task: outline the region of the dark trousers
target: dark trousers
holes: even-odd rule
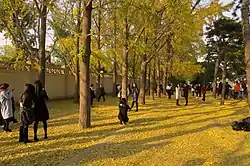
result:
[[[188,105],[188,97],[185,97],[186,104],[184,105]]]
[[[171,90],[167,90],[168,98],[169,99],[171,99],[171,94],[172,96]]]
[[[136,105],[136,111],[138,111],[138,100],[136,101],[132,101],[131,110],[134,106],[135,103]]]
[[[35,121],[34,126],[34,138],[38,139],[37,138],[37,133],[39,121]],[[44,133],[44,137],[47,138],[47,122],[45,119],[43,122]]]
[[[194,96],[195,92],[193,90],[192,92],[192,96]]]
[[[28,125],[21,124],[20,128],[19,129],[19,142],[26,142],[24,143],[28,142]]]
[[[205,101],[206,95],[204,93],[203,96],[202,101],[206,102]]]
[[[196,97],[198,97],[199,93],[200,92],[194,92],[196,93]]]
[[[199,97],[201,97],[201,91],[199,91]]]
[[[4,125],[4,121],[2,116],[0,112],[0,124],[1,126]]]
[[[105,95],[102,95],[98,97],[97,99],[98,103],[102,97],[104,102],[105,102]]]
[[[91,106],[93,106],[93,102],[94,98],[92,97],[91,96],[90,101]]]
[[[176,99],[176,105],[179,106],[180,106],[179,101],[179,99]]]
[[[9,119],[5,119],[3,120],[4,128],[2,128],[6,131],[7,130],[11,130],[9,128],[9,124],[12,120],[12,118],[7,118]]]
[[[238,96],[239,92],[234,92],[234,99],[238,98]]]

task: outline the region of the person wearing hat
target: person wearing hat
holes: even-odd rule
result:
[[[0,96],[1,110],[1,114],[4,121],[4,131],[8,132],[12,132],[11,128],[10,130],[9,128],[9,124],[13,117],[12,100],[11,101],[12,95],[13,94],[8,91],[9,85],[5,83],[0,86]]]

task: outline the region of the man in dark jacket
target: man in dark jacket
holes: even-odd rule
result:
[[[189,105],[188,104],[188,100],[189,86],[186,84],[184,84],[183,93],[184,93],[184,97],[186,102],[185,106]]]
[[[104,103],[105,101],[105,97],[106,93],[104,88],[102,84],[99,85],[101,86],[97,89],[96,94],[98,103],[99,102],[102,96]]]

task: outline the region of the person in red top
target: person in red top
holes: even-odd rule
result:
[[[234,98],[235,100],[238,96],[240,91],[240,83],[239,85],[238,81],[236,81],[234,87]]]

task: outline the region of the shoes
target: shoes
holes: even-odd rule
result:
[[[26,140],[22,142],[25,143],[23,144],[30,143],[32,142],[30,140]]]
[[[39,141],[37,137],[34,137],[34,141],[37,142]]]

